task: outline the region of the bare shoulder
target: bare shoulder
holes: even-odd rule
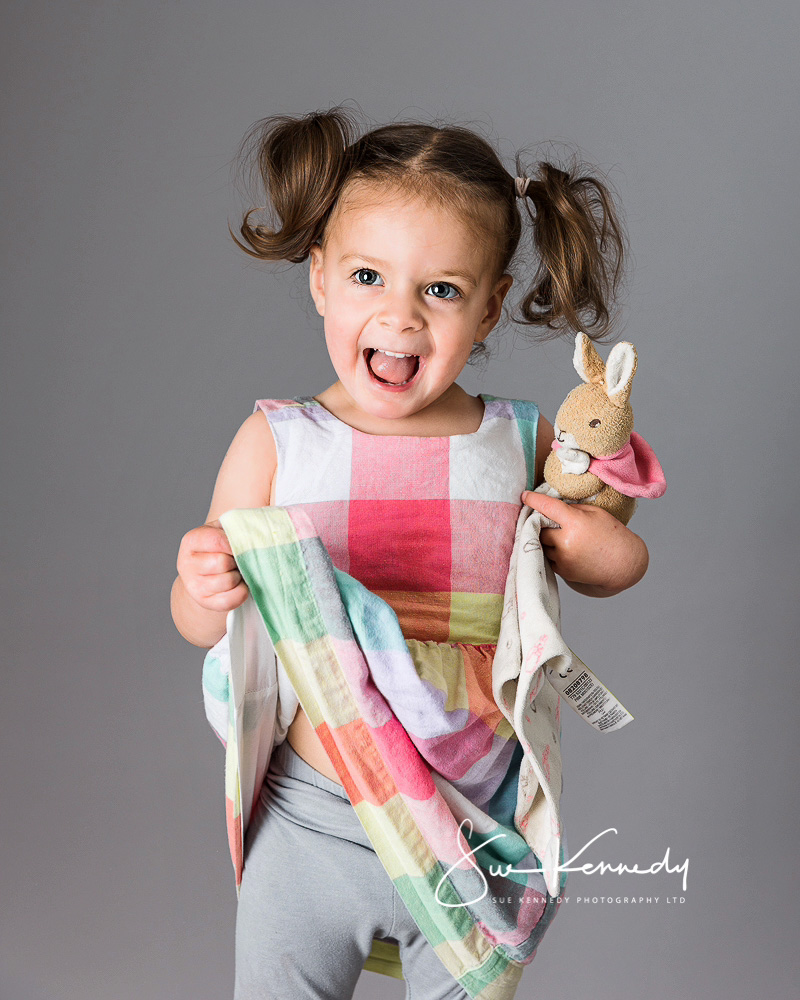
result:
[[[272,482],[277,466],[277,455],[274,437],[263,412],[257,410],[243,422],[230,445],[218,473],[207,521],[215,520],[223,513],[231,509],[254,508],[269,505]]]
[[[539,486],[544,480],[544,466],[547,458],[550,453],[555,434],[553,426],[540,412],[537,424],[536,459],[536,466],[535,487]]]

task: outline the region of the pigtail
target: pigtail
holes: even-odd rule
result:
[[[319,241],[350,166],[351,156],[350,147],[356,132],[355,122],[344,109],[338,107],[326,112],[312,113],[297,119],[286,116],[272,116],[256,122],[247,132],[237,153],[237,162],[250,183],[258,181],[267,193],[267,206],[248,210],[244,215],[240,231],[246,245],[242,244],[228,227],[231,237],[246,254],[263,260],[301,262],[308,258],[312,244]],[[265,210],[272,216],[268,224],[255,224],[250,220],[254,214]]]
[[[524,195],[532,225],[534,247],[539,264],[533,280],[519,304],[516,320],[524,325],[541,326],[560,332],[568,328],[585,331],[593,339],[598,339],[611,330],[613,303],[623,276],[626,239],[608,187],[593,176],[560,169],[547,162],[539,162],[537,174],[532,177]],[[518,174],[524,173],[518,163]]]

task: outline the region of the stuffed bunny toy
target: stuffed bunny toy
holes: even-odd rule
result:
[[[572,364],[584,382],[570,392],[557,412],[554,428],[556,437],[544,468],[545,482],[536,490],[572,503],[588,503],[603,507],[626,526],[634,513],[638,497],[659,497],[665,492],[666,484],[662,468],[652,449],[640,435],[633,431],[633,414],[629,401],[633,379],[637,365],[637,354],[632,344],[623,341],[613,347],[605,365],[587,334],[578,332]]]

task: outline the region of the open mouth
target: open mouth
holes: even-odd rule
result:
[[[393,352],[383,349],[368,348],[363,352],[368,371],[375,380],[384,385],[395,388],[405,387],[413,382],[421,368],[421,357],[417,355]]]

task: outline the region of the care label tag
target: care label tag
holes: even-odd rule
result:
[[[612,732],[620,729],[632,721],[634,717],[582,661],[573,653],[574,661],[565,674],[560,673],[556,668],[547,669],[547,679],[563,699],[583,718],[599,732]]]

